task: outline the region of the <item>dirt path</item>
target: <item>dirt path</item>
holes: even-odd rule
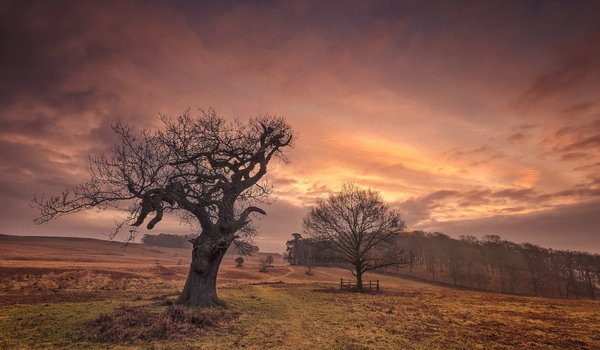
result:
[[[288,266],[285,266],[285,267],[288,271],[284,274],[283,275],[273,276],[269,278],[269,282],[273,282],[277,281],[282,280],[288,277],[295,272],[293,269]]]
[[[259,295],[269,301],[273,307],[272,312],[274,312],[273,318],[277,321],[274,322],[275,329],[272,332],[281,334],[280,341],[274,348],[291,349],[306,349],[311,348],[311,344],[304,333],[305,326],[310,320],[314,321],[306,309],[307,307],[303,297],[291,293],[289,288],[281,288],[271,285],[261,285],[256,287]],[[294,269],[290,269],[289,274],[293,273]]]

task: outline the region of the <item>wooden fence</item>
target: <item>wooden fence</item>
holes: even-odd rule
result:
[[[379,291],[380,289],[379,284],[379,280],[369,280],[367,281],[363,281],[362,285],[362,289],[365,290],[374,290]],[[356,281],[351,279],[345,280],[341,278],[340,281],[340,287],[342,290],[347,289],[356,289]]]

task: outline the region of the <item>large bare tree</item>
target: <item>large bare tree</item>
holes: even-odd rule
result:
[[[312,207],[303,221],[304,229],[315,238],[330,242],[340,260],[348,265],[356,280],[357,288],[362,289],[362,275],[367,271],[399,263],[397,259],[381,252],[377,247],[394,236],[404,231],[405,225],[398,210],[390,209],[378,192],[368,189],[362,189],[353,184],[345,184],[339,192],[332,194],[326,199],[318,199],[316,206]]]
[[[163,127],[155,130],[137,132],[127,125],[117,124],[113,128],[120,140],[109,154],[101,154],[90,159],[89,180],[72,189],[56,196],[34,198],[34,202],[42,212],[36,223],[43,223],[63,215],[93,208],[107,209],[114,208],[126,211],[126,217],[118,223],[116,232],[127,225],[131,225],[130,238],[135,236],[136,228],[152,217],[147,223],[147,229],[151,229],[162,219],[164,212],[176,212],[186,220],[199,223],[200,233],[193,241],[192,261],[186,282],[179,299],[180,303],[195,306],[211,306],[221,304],[216,292],[216,280],[219,267],[227,248],[233,243],[243,239],[254,232],[249,219],[255,213],[265,215],[265,211],[256,205],[268,202],[269,187],[261,180],[266,173],[269,162],[275,158],[285,159],[283,152],[291,146],[294,137],[291,128],[282,118],[266,116],[252,119],[246,122],[236,121],[228,122],[212,110],[202,111],[195,117],[189,111],[176,118],[162,117]]]

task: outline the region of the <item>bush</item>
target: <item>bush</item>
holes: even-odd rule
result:
[[[91,341],[116,343],[136,341],[142,341],[166,339],[182,336],[196,335],[201,330],[219,326],[222,322],[232,320],[237,314],[220,309],[191,309],[176,305],[160,313],[155,313],[139,307],[122,307],[109,314],[103,314],[86,324],[84,328],[80,333],[80,338]]]
[[[263,258],[259,259],[260,265],[259,273],[260,272],[264,272],[264,273],[268,272],[268,266],[266,259],[261,259]]]
[[[245,260],[241,257],[239,257],[235,259],[236,267],[243,267],[244,261]]]

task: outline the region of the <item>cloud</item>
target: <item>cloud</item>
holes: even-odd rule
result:
[[[559,47],[559,53],[556,57],[554,64],[545,72],[536,77],[528,89],[520,96],[520,104],[528,108],[552,98],[563,98],[567,96],[577,96],[578,90],[583,87],[590,87],[596,85],[600,80],[600,48],[596,44],[600,38],[600,27],[596,25],[591,31],[568,41]],[[585,100],[575,104],[571,102],[565,107],[560,109],[560,112],[570,115],[588,112],[595,103]]]
[[[594,163],[586,164],[581,166],[574,169],[572,170],[589,170],[600,169],[600,162],[596,162]]]
[[[600,129],[600,119],[593,119],[593,120],[577,123],[572,123],[568,126],[560,127],[544,139],[541,143],[546,148],[546,152],[550,155],[559,157],[558,159],[564,161],[576,161],[581,165],[576,169],[583,171],[590,170],[584,165],[587,163],[600,160],[600,153],[597,146],[600,145],[600,134],[596,131]]]
[[[578,188],[546,193],[530,188],[511,188],[501,189],[479,188],[462,191],[448,190],[439,190],[421,197],[416,197],[394,204],[402,210],[409,226],[421,227],[433,222],[450,221],[457,218],[466,219],[481,216],[491,216],[502,213],[518,213],[522,214],[533,213],[548,208],[585,201],[594,200],[600,196],[600,187],[596,187],[596,181],[582,185]]]
[[[560,159],[564,161],[578,160],[579,159],[588,158],[589,156],[589,154],[582,152],[568,152],[570,153],[566,153],[562,154]]]
[[[456,149],[445,153],[447,156],[447,160],[452,161],[457,161],[466,162],[470,168],[472,167],[485,164],[505,157],[507,156],[495,147],[488,144],[483,145],[483,146],[467,150]],[[515,139],[515,133],[507,138],[512,142],[522,139],[525,135],[519,133]]]
[[[526,138],[526,134],[525,134],[521,132],[516,132],[518,133],[509,134],[511,135],[507,136],[507,140],[510,142],[516,142],[524,140]]]
[[[570,116],[576,115],[574,116],[580,115],[589,111],[595,104],[595,102],[586,102],[582,103],[579,103],[565,108],[560,111],[560,112],[565,115]]]
[[[582,203],[560,206],[533,213],[510,215],[497,215],[491,217],[441,222],[435,222],[421,228],[426,230],[443,232],[454,236],[465,235],[473,235],[479,237],[484,235],[495,234],[505,239],[520,242],[528,242],[540,245],[565,249],[588,251],[600,253],[600,236],[597,232],[597,228],[600,224],[600,201]]]
[[[0,231],[10,232],[95,235],[113,222],[104,216],[102,224],[81,215],[37,228],[29,222],[36,214],[27,204],[33,193],[56,192],[85,180],[88,154],[108,151],[115,140],[109,124],[121,119],[139,129],[157,125],[157,113],[176,114],[188,108],[212,106],[225,117],[245,117],[265,112],[284,115],[300,136],[287,165],[273,163],[268,175],[279,199],[263,225],[272,248],[293,230],[298,230],[303,208],[349,181],[381,191],[385,199],[402,205],[409,223],[494,215],[500,212],[523,213],[533,207],[591,198],[600,155],[597,148],[599,106],[595,94],[598,85],[597,2],[583,2],[533,6],[527,3],[481,2],[467,7],[441,2],[310,2],[177,2],[117,1],[89,2],[4,1],[0,6],[0,74],[3,80],[0,89],[0,193],[11,200],[11,210],[0,211]],[[165,226],[165,230],[183,230],[174,221]],[[588,192],[571,190],[579,185],[588,186]]]
[[[583,139],[572,143],[562,148],[561,151],[566,152],[570,152],[576,150],[582,149],[586,149],[591,147],[595,147],[599,145],[600,145],[600,134],[599,134],[597,135],[596,135],[584,138]]]
[[[590,70],[591,59],[586,56],[585,58],[573,60],[565,63],[554,70],[539,77],[527,91],[522,95],[522,103],[535,103],[540,101],[547,97],[557,94],[562,91],[571,87],[585,78]]]
[[[285,241],[291,239],[291,234],[296,232],[303,233],[302,224],[302,218],[307,214],[307,209],[282,200],[278,200],[273,204],[265,208],[267,215],[258,221],[259,227],[259,235],[256,240],[262,251],[273,252],[281,252],[285,250]]]

